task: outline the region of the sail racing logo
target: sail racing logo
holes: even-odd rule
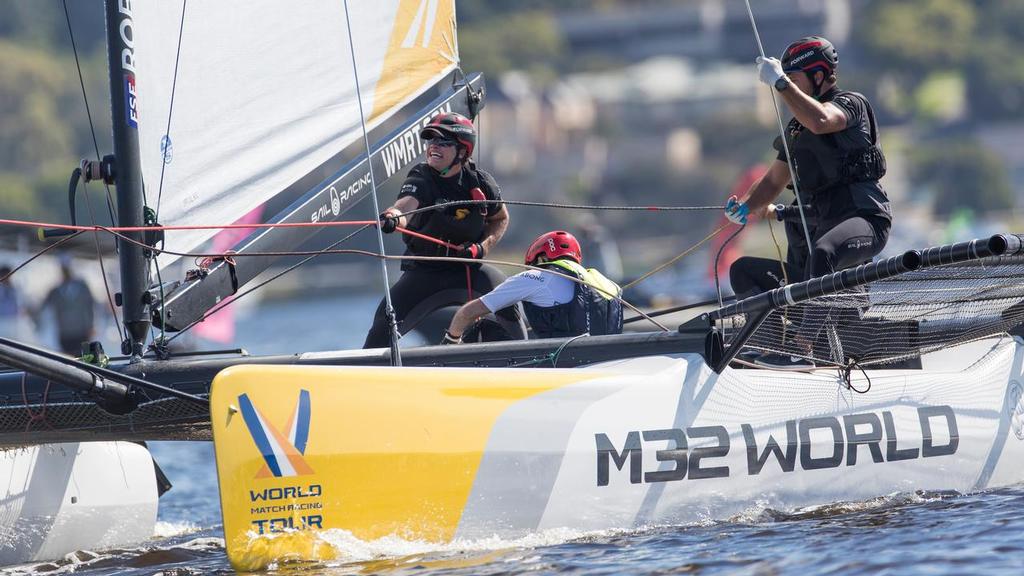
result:
[[[284,427],[285,433],[273,425],[255,406],[246,393],[238,397],[241,411],[249,432],[256,446],[260,451],[265,463],[254,477],[258,478],[302,476],[315,473],[305,460],[304,455],[308,439],[311,412],[309,391],[302,389],[300,393],[296,406]]]

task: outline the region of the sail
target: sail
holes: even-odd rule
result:
[[[354,70],[346,22],[346,5],[340,0],[306,0],[296,3],[267,0],[164,0],[131,4],[141,162],[147,205],[157,210],[162,225],[211,225],[231,223],[277,194],[362,137],[355,79],[358,75],[368,129],[375,126],[450,73],[458,63],[454,0],[383,0],[348,2],[356,65]],[[215,234],[216,230],[169,231],[165,245],[168,250],[190,251]]]

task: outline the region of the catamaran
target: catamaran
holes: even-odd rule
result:
[[[327,560],[340,554],[322,536],[336,530],[366,540],[389,536],[439,542],[496,535],[507,539],[550,528],[589,530],[671,524],[729,516],[755,503],[788,508],[918,490],[980,490],[1024,481],[1024,339],[1024,240],[1014,233],[919,250],[783,287],[705,312],[674,329],[606,336],[331,352],[255,357],[229,352],[176,356],[167,343],[238,293],[280,254],[335,223],[385,181],[408,170],[424,153],[416,132],[440,110],[476,117],[484,104],[483,77],[460,73],[453,0],[393,0],[351,5],[323,0],[295,6],[276,2],[144,3],[106,1],[114,154],[86,164],[85,176],[116,186],[125,360],[104,367],[0,339],[0,361],[19,370],[0,374],[0,445],[26,448],[5,453],[0,471],[23,491],[6,499],[0,562],[54,557],[77,548],[123,545],[150,536],[156,510],[157,470],[139,440],[214,440],[228,557],[237,569],[259,569],[284,560]],[[179,279],[164,276],[177,255],[192,254],[217,228],[282,193],[296,199],[227,254],[215,254]],[[798,325],[816,327],[813,370],[789,372],[749,368],[735,357],[745,348],[807,355],[786,337]],[[89,486],[116,486],[101,503]],[[114,483],[106,475],[115,464],[126,473]]]

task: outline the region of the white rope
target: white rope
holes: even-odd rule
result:
[[[371,188],[371,196],[373,200],[374,214],[380,214],[377,192],[370,147],[362,102],[357,63],[355,55],[347,0],[344,0],[345,16],[349,42],[359,111],[367,163],[368,163]],[[402,365],[398,344],[399,333],[390,294],[390,284],[387,269],[386,260],[381,259],[381,270],[384,283],[385,307],[385,312],[390,325],[391,337],[392,365],[397,366]],[[376,226],[380,254],[386,255],[381,227]]]
[[[810,266],[813,253],[813,248],[797,179],[793,158],[789,149],[780,109],[773,87],[769,87],[782,143],[791,177],[791,181],[797,201],[798,208],[808,250],[808,257],[807,266]],[[759,34],[749,0],[744,0],[754,34],[762,60],[766,57],[762,42]]]

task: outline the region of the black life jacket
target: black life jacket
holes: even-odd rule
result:
[[[462,205],[421,212],[413,215],[409,227],[414,231],[458,245],[468,242],[479,242],[484,236],[487,213],[487,205]],[[448,179],[457,184],[453,195],[451,186],[442,187],[441,176],[424,162],[414,167],[409,174],[419,176],[432,188],[431,195],[435,200],[433,205],[441,205],[456,201],[472,200],[470,191],[474,188],[483,188],[480,176],[470,164],[464,165],[459,174]],[[420,256],[448,256],[448,249],[438,244],[408,235],[404,235],[403,239],[412,254]],[[454,197],[445,197],[446,193]]]
[[[587,269],[571,260],[562,259],[543,264],[541,268],[549,268],[584,281],[586,285],[574,281],[574,297],[568,302],[550,307],[543,307],[527,302],[523,302],[525,314],[535,334],[540,338],[572,337],[588,333],[592,335],[618,334],[622,332],[623,324],[622,304],[617,297],[621,295],[621,288],[594,269]]]
[[[818,135],[806,129],[794,119],[790,122],[786,132],[789,148],[792,155],[801,193],[806,194],[809,200],[817,193],[831,188],[856,182],[877,181],[886,173],[886,161],[878,142],[878,127],[871,105],[863,95],[855,92],[837,91],[832,98],[844,95],[851,95],[864,101],[868,113],[871,132],[871,145],[853,148],[847,143],[840,143],[835,133]]]

